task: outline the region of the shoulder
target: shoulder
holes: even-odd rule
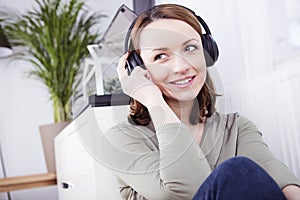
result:
[[[128,122],[124,121],[124,122],[119,123],[109,128],[105,133],[105,137],[109,139],[109,140],[113,140],[115,142],[119,142],[117,141],[123,142],[129,140],[138,140],[144,138],[142,137],[147,137],[153,135],[154,133],[146,126],[140,126],[132,124]]]
[[[106,131],[105,134],[106,139],[114,146],[116,146],[120,149],[121,149],[132,152],[142,152],[157,151],[158,149],[158,141],[156,135],[156,134],[149,126],[145,126],[132,124],[126,121],[113,126]]]
[[[238,131],[240,136],[244,134],[250,133],[254,133],[259,135],[261,136],[262,134],[258,129],[254,122],[248,118],[244,116],[239,114],[240,113],[236,113],[236,118],[238,129]]]
[[[105,137],[113,144],[117,146],[126,147],[130,146],[131,147],[139,145],[144,146],[153,151],[154,149],[155,151],[159,149],[157,134],[152,128],[151,125],[147,126],[140,125],[136,125],[129,122],[122,122],[108,129],[105,133]],[[184,133],[188,132],[188,128],[182,123],[170,123],[164,125],[159,131],[158,129],[159,134],[165,136],[170,135],[174,138],[174,133]]]

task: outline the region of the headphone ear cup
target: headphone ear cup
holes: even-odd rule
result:
[[[141,58],[137,53],[135,50],[134,50],[129,53],[125,67],[129,76],[131,73],[134,69],[134,68],[138,66],[144,69],[145,69],[144,63],[143,62]]]
[[[207,68],[213,65],[217,61],[219,54],[218,48],[216,43],[210,34],[204,34],[201,36],[203,48],[204,50],[204,54]]]

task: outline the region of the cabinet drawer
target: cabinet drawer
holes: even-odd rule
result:
[[[87,199],[91,200],[106,199],[112,199],[117,200],[121,199],[117,184],[117,180],[112,171],[96,160],[91,148],[97,146],[97,138],[94,134],[102,134],[109,128],[117,123],[126,120],[128,113],[128,105],[124,106],[102,107],[89,108],[85,111],[72,122],[55,138],[55,145],[58,193],[60,200],[76,200]]]
[[[59,199],[64,200],[79,200],[83,199],[96,200],[96,188],[94,168],[94,163],[93,159],[86,150],[82,144],[78,132],[82,131],[89,135],[90,131],[90,123],[87,123],[62,140],[56,142],[56,150],[57,176],[57,180]]]

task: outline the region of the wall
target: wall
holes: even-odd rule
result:
[[[7,59],[0,59],[0,137],[3,153],[4,164],[7,172],[7,176],[16,176],[46,173],[46,169],[38,127],[41,125],[53,122],[51,103],[46,89],[39,81],[27,78],[24,72],[32,66],[24,61],[15,61],[11,62]],[[105,30],[118,7],[123,3],[132,8],[132,0],[115,0],[108,3],[103,0],[88,0],[86,2],[90,9],[101,12],[109,17],[101,20],[101,27],[103,31]],[[55,186],[9,192],[13,200],[53,200],[57,199],[57,192]],[[22,12],[31,8],[36,3],[32,0],[23,1],[15,0],[1,0],[0,5],[18,9]],[[0,200],[7,200],[7,193],[0,193]],[[0,175],[2,176],[2,169]]]

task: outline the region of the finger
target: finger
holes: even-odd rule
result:
[[[147,80],[152,81],[152,78],[149,72],[147,71],[149,70],[146,70],[138,66],[139,67],[137,67],[131,72],[131,76],[136,77],[140,76],[144,76]]]
[[[118,64],[117,71],[119,78],[120,79],[121,79],[125,76],[127,75],[127,70],[126,72],[125,65],[127,60],[128,54],[128,52],[123,55],[121,57]]]
[[[148,73],[148,71],[139,66],[137,66],[132,70],[131,75],[131,76],[135,76],[136,75],[141,76],[145,76],[146,77]]]

